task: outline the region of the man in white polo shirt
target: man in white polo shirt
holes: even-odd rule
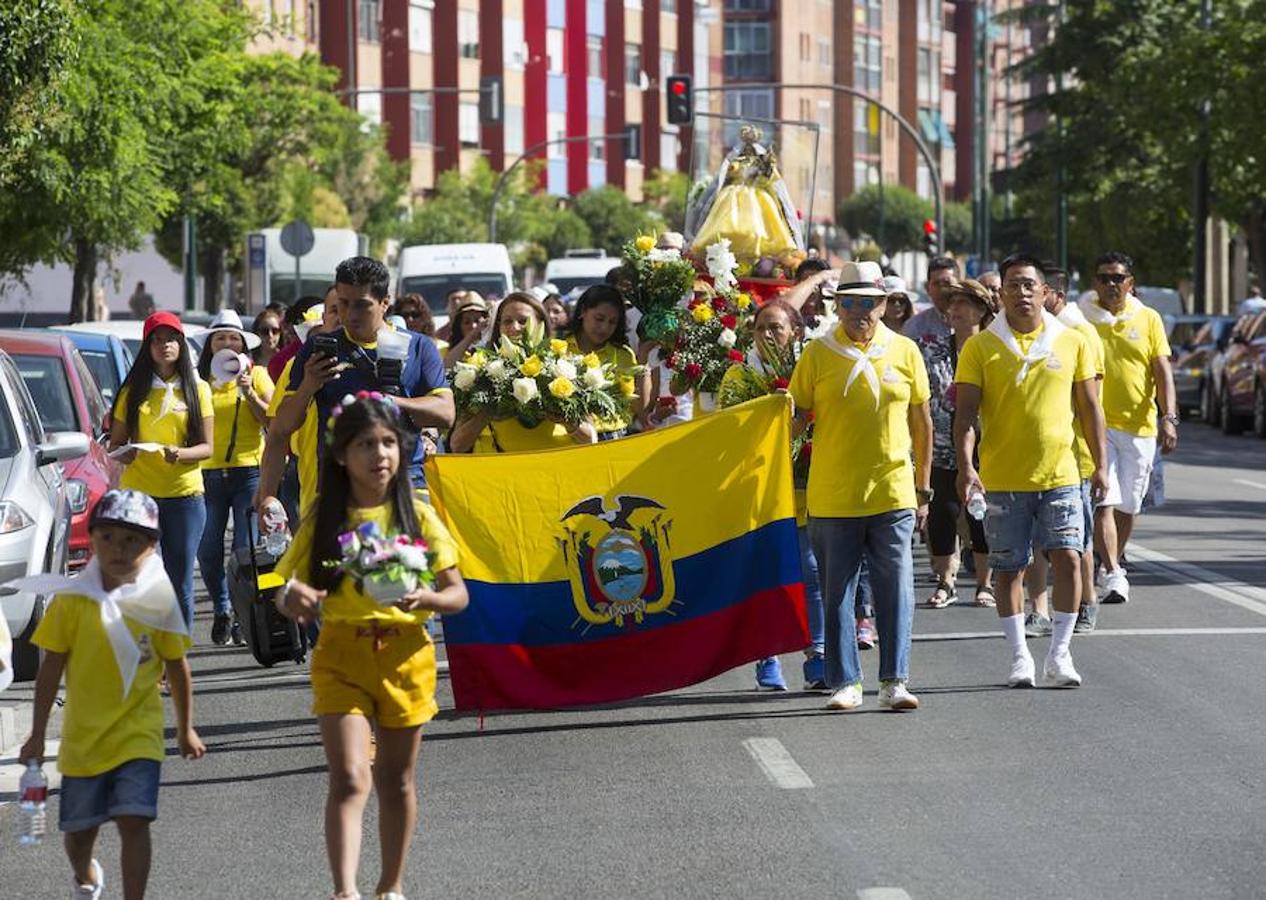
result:
[[[1152,470],[1158,438],[1163,454],[1171,452],[1178,444],[1176,397],[1170,361],[1171,351],[1160,315],[1133,296],[1133,260],[1121,252],[1108,252],[1096,260],[1094,282],[1095,296],[1083,299],[1079,308],[1098,333],[1104,345],[1105,361],[1102,400],[1107,428],[1109,493],[1100,503],[1095,516],[1095,546],[1105,570],[1102,603],[1123,603],[1129,600],[1129,583],[1119,561],[1132,532],[1135,517],[1139,514]],[[1162,412],[1158,429],[1157,404]]]

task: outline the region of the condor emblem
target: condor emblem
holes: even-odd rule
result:
[[[592,496],[578,502],[562,516],[565,536],[558,539],[563,551],[574,604],[579,615],[572,627],[585,623],[584,629],[613,622],[620,627],[642,622],[645,616],[669,611],[674,602],[674,578],[669,539],[671,524],[664,506],[653,499],[631,495],[620,495],[614,498],[614,507],[609,507],[602,496]],[[571,523],[582,516],[598,524],[594,531]],[[633,518],[638,518],[641,524],[634,526]]]

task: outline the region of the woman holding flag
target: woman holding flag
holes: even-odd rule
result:
[[[224,536],[230,512],[233,520],[233,549],[245,546],[253,531],[249,513],[259,481],[259,467],[263,446],[263,432],[274,387],[263,364],[252,365],[246,355],[260,346],[260,337],[246,332],[236,311],[224,309],[211,322],[198,364],[198,374],[211,385],[214,425],[211,457],[203,464],[206,508],[206,523],[198,550],[199,568],[213,605],[212,643],[219,645],[243,643],[240,625],[232,618],[224,567]]]

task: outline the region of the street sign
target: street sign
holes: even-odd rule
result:
[[[281,229],[280,242],[283,249],[289,254],[297,258],[308,254],[314,248],[315,238],[313,230],[309,224],[302,220],[293,220]]]

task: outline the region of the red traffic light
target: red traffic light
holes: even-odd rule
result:
[[[936,222],[932,219],[926,219],[923,224],[923,231],[925,235],[932,235],[936,234],[937,230]]]
[[[671,84],[671,90],[676,95],[684,95],[687,90],[687,86],[685,82],[681,80],[674,80]]]

